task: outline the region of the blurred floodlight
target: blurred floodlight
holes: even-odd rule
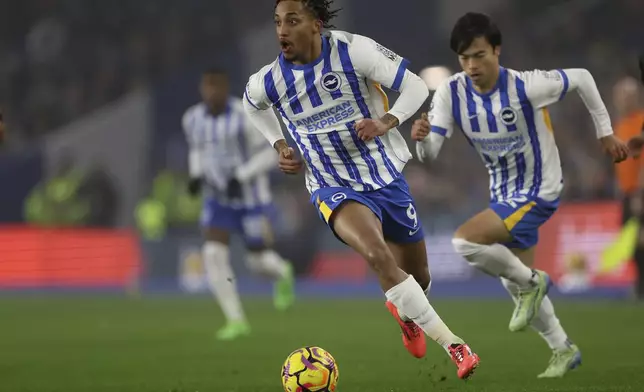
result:
[[[452,72],[447,67],[441,66],[430,66],[432,67],[427,67],[422,70],[419,75],[425,82],[429,89],[433,91],[437,89],[440,84],[441,83],[452,75]]]

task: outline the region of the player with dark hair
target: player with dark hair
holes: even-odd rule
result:
[[[205,241],[202,254],[210,288],[215,295],[227,320],[227,324],[217,332],[217,339],[231,340],[249,333],[250,327],[246,319],[237,290],[235,277],[229,261],[229,244],[231,234],[237,233],[242,234],[247,248],[247,265],[251,271],[268,277],[276,281],[274,303],[277,309],[284,310],[292,305],[294,298],[292,267],[272,249],[271,221],[275,215],[267,172],[276,166],[275,155],[271,148],[267,148],[263,139],[246,117],[241,100],[230,96],[228,76],[221,68],[211,68],[202,74],[200,88],[202,102],[188,109],[183,118],[183,127],[189,146],[190,192],[195,195],[203,189],[205,197],[201,223],[204,229]]]
[[[407,69],[407,61],[369,38],[340,31],[323,32],[337,12],[331,9],[332,0],[277,0],[274,15],[274,21],[281,49],[280,57],[250,77],[246,90],[244,104],[250,118],[278,153],[280,170],[288,174],[296,174],[304,167],[306,185],[321,217],[337,237],[364,257],[378,277],[387,300],[386,305],[403,331],[403,342],[413,356],[422,357],[426,351],[424,332],[443,347],[457,366],[459,378],[468,378],[480,360],[462,340],[451,332],[432,307],[427,298],[430,282],[424,236],[408,186],[402,174],[406,162],[412,157],[406,143],[395,127],[411,117],[428,97],[427,87],[421,79]],[[279,112],[304,159],[304,163],[286,141],[272,107]],[[401,92],[400,96],[391,109],[382,86]]]
[[[452,242],[456,251],[475,267],[492,276],[499,277],[514,299],[516,306],[509,325],[510,331],[520,331],[531,325],[542,335],[554,352],[547,370],[538,377],[560,377],[581,363],[580,350],[570,342],[554,312],[553,306],[547,295],[551,280],[545,272],[532,269],[539,227],[556,212],[563,186],[562,170],[547,107],[563,99],[569,91],[577,90],[588,109],[596,127],[596,136],[604,150],[617,162],[627,159],[628,149],[613,133],[610,118],[591,74],[585,69],[519,72],[499,66],[502,41],[501,32],[486,14],[468,13],[459,19],[453,29],[450,41],[451,49],[457,54],[463,71],[446,80],[436,91],[428,114],[413,124],[412,134],[420,161],[435,160],[446,137],[450,137],[455,129],[460,129],[481,157],[489,172],[491,201],[488,209],[475,216],[457,229]]]

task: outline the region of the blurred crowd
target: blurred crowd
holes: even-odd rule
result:
[[[210,1],[192,0],[161,2],[157,0],[110,1],[64,0],[25,0],[11,5],[11,12],[0,14],[0,50],[3,60],[0,66],[0,105],[5,115],[12,144],[31,141],[83,114],[100,107],[137,87],[153,85],[215,53],[241,45],[242,32],[257,24],[259,16],[249,1]],[[503,65],[517,69],[587,68],[592,72],[610,111],[614,113],[610,91],[617,80],[628,74],[636,75],[637,52],[642,49],[644,0],[592,0],[572,1],[544,0],[537,2],[498,0],[488,11],[497,21],[504,34]],[[468,215],[485,205],[488,197],[488,176],[478,157],[459,134],[444,147],[441,159],[429,168],[411,161],[406,174],[423,213],[439,224],[442,212],[449,221]],[[595,137],[593,126],[582,102],[573,95],[551,111],[563,163],[566,182],[564,198],[568,200],[592,200],[616,197],[612,164],[602,155]],[[308,197],[302,183],[278,176],[278,188],[298,191],[283,193],[302,202],[301,208],[308,208]],[[448,64],[456,71],[455,55],[432,50],[432,62]],[[433,42],[447,42],[448,36],[432,36]],[[401,128],[408,135],[409,123]]]
[[[0,12],[0,86],[0,106],[5,114],[12,142],[31,141],[79,116],[114,100],[126,92],[156,81],[210,53],[216,53],[221,45],[233,45],[225,37],[231,23],[225,10],[226,2],[193,0],[165,2],[154,0],[127,1],[123,0],[97,1],[75,0],[25,0],[2,7],[9,12]]]

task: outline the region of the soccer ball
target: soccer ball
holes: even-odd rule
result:
[[[335,392],[337,386],[339,374],[337,363],[330,353],[319,347],[305,347],[295,351],[289,355],[283,365],[281,374],[282,382],[285,392]]]

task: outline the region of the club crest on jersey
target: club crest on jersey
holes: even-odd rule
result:
[[[344,193],[340,192],[335,194],[331,197],[332,202],[337,203],[347,198],[347,195]]]
[[[500,112],[501,121],[503,124],[507,126],[516,124],[518,117],[516,110],[511,107],[504,107]]]
[[[330,93],[336,91],[340,89],[342,84],[340,76],[334,72],[328,72],[322,76],[321,81],[321,87],[326,91]]]

